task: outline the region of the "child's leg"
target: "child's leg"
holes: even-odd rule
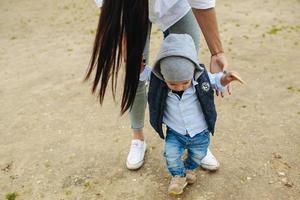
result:
[[[208,147],[210,142],[210,134],[208,130],[206,130],[198,134],[192,138],[191,139],[190,143],[187,147],[188,151],[188,155],[186,160],[184,162],[185,168],[188,170],[192,170],[200,166],[201,162],[202,159],[206,156]]]
[[[173,176],[177,175],[181,176],[185,176],[185,169],[184,164],[181,158],[183,154],[184,149],[183,146],[178,139],[176,135],[172,133],[173,132],[169,130],[168,129],[167,134],[165,141],[164,156],[166,161],[167,167],[169,171],[172,175]]]

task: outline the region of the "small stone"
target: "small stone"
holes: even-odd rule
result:
[[[270,179],[269,184],[273,184],[274,182],[275,181],[271,180]]]
[[[251,177],[247,177],[247,180],[251,180],[252,178]]]
[[[273,155],[274,158],[277,159],[281,159],[283,157],[279,154],[274,152]]]
[[[286,175],[284,172],[278,172],[278,175],[282,177]]]
[[[133,182],[138,181],[136,179],[132,179],[132,181],[135,181]]]
[[[286,162],[284,162],[284,166],[285,165],[289,168],[291,168],[291,166]]]
[[[206,194],[211,196],[215,194],[212,192],[206,192],[208,193]]]
[[[293,183],[289,181],[286,177],[285,177],[281,179],[281,181],[284,185],[288,187],[292,187],[293,185]]]
[[[12,166],[12,162],[11,162],[7,164],[0,170],[7,172],[9,172],[11,170]]]
[[[17,179],[18,177],[18,175],[12,175],[9,177],[13,180]]]
[[[289,187],[293,187],[293,183],[288,181],[288,182],[284,184],[285,186]]]

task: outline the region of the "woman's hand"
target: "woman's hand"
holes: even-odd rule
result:
[[[222,52],[211,56],[210,67],[210,71],[211,73],[215,73],[226,70],[228,66],[228,63],[225,54]],[[227,86],[227,90],[229,95],[233,94],[232,93],[232,88],[230,82]],[[224,97],[224,93],[217,90],[216,89],[216,94],[217,96],[222,95],[220,96]]]

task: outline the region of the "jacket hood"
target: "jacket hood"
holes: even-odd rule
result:
[[[169,34],[164,40],[161,46],[160,50],[158,54],[152,70],[155,75],[162,80],[164,80],[162,75],[160,71],[160,61],[165,58],[173,56],[177,56],[182,57],[188,59],[195,64],[195,74],[194,76],[196,80],[199,76],[200,76],[204,69],[199,64],[199,62],[197,52],[195,46],[194,41],[190,35],[186,34]]]

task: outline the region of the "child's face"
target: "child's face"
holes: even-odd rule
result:
[[[183,91],[187,89],[190,85],[191,84],[191,80],[185,80],[183,81],[166,81],[166,83],[169,88],[170,89],[174,91]]]

